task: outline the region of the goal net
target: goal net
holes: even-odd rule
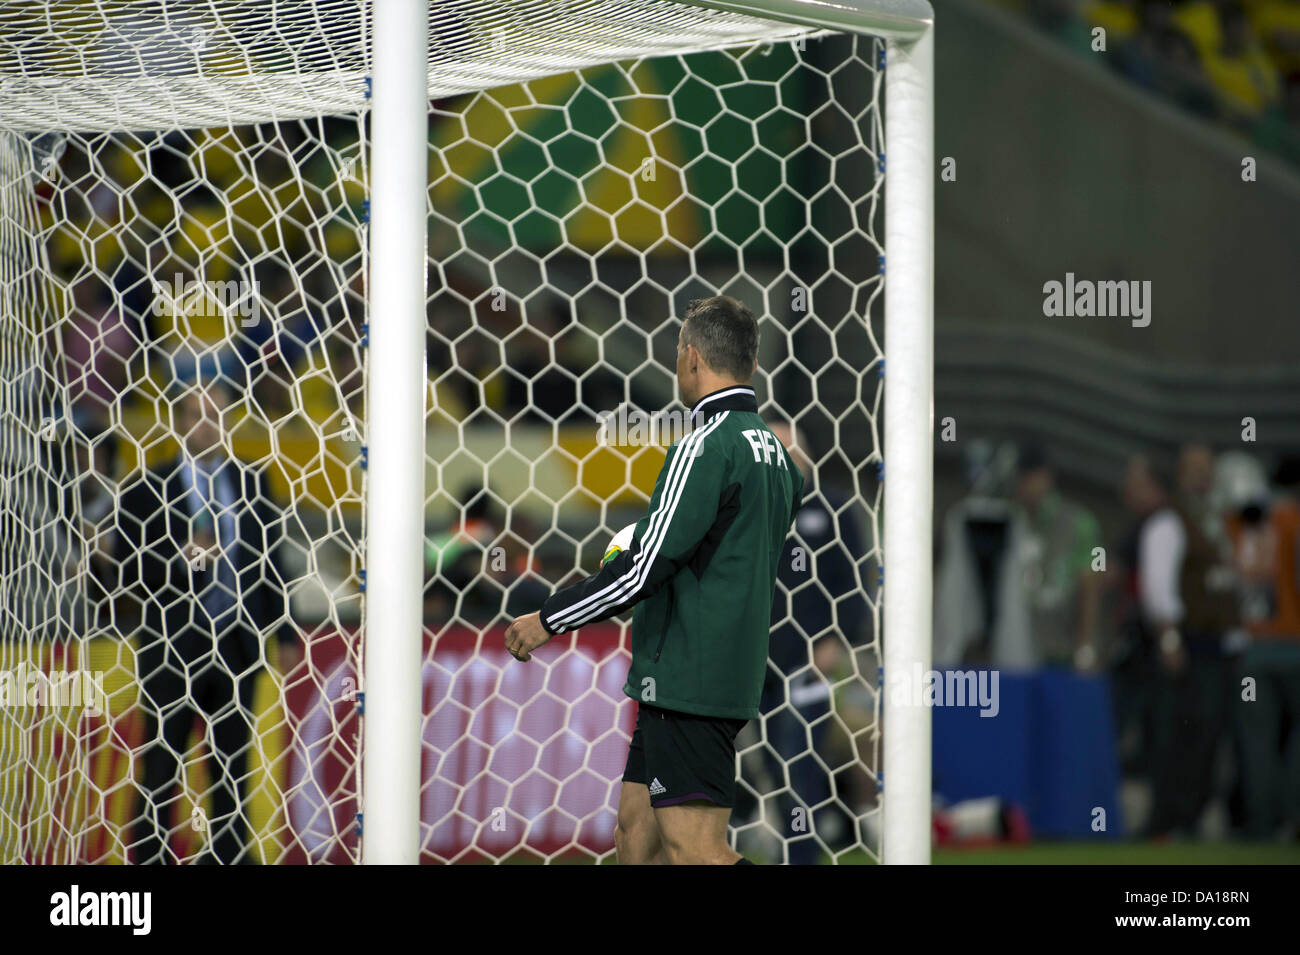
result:
[[[369,408],[385,374],[368,357],[371,314],[370,207],[373,160],[387,145],[372,138],[372,4],[353,0],[292,4],[263,0],[0,4],[0,858],[7,862],[359,862],[366,831],[361,771],[366,703],[385,694],[364,675],[368,607]],[[724,293],[743,300],[760,319],[759,409],[792,445],[810,489],[778,582],[764,714],[738,740],[739,801],[731,823],[735,847],[763,862],[863,861],[880,855],[885,204],[884,40],[817,29],[811,19],[653,0],[464,1],[429,7],[426,487],[425,532],[419,853],[421,862],[610,860],[619,786],[636,704],[624,696],[630,618],[556,637],[525,666],[504,651],[504,626],[559,586],[594,571],[610,535],[643,513],[667,445],[683,433],[674,377],[677,319],[692,298]]]

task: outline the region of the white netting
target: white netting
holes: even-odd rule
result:
[[[0,695],[0,859],[93,862],[198,858],[349,862],[359,859],[357,813],[364,552],[368,3],[193,2],[0,5],[0,370],[3,374]],[[430,145],[429,480],[422,847],[424,860],[605,858],[634,705],[621,694],[628,634],[616,621],[558,639],[527,667],[507,660],[500,634],[507,613],[532,609],[549,588],[593,568],[609,535],[644,509],[663,447],[601,445],[601,415],[671,407],[675,320],[689,298],[720,291],[744,299],[761,319],[760,411],[796,423],[819,479],[777,599],[768,713],[742,737],[741,801],[733,820],[741,850],[777,861],[827,849],[845,861],[875,853],[878,445],[881,142],[879,44],[840,36],[771,46],[752,41],[790,35],[790,27],[661,2],[435,5],[431,11],[431,96],[541,79],[433,102]],[[560,71],[626,56],[740,43],[732,51],[645,57],[576,73]],[[562,59],[547,55],[561,29],[575,31]]]
[[[174,828],[169,854],[185,858],[224,839],[219,857],[280,858],[295,842],[284,817],[303,773],[295,768],[296,700],[316,676],[279,653],[355,630],[360,617],[355,578],[360,548],[359,422],[363,413],[362,334],[364,300],[362,120],[354,117],[201,131],[24,139],[5,133],[8,148],[33,160],[6,179],[6,226],[23,214],[28,255],[6,258],[13,279],[3,327],[17,339],[6,361],[22,364],[5,407],[6,491],[25,510],[5,515],[38,535],[5,535],[30,551],[6,555],[4,581],[24,614],[5,629],[0,668],[11,682],[0,742],[10,754],[39,745],[46,757],[4,762],[13,784],[1,789],[0,843],[5,857],[145,860],[162,854],[160,832]],[[89,675],[99,696],[52,708],[36,672]],[[209,490],[200,475],[212,454],[232,465],[213,471]],[[241,779],[243,805],[234,821],[229,779]],[[204,405],[194,383],[223,384]]]
[[[371,3],[366,0],[53,0],[44,4],[11,3],[0,4],[0,114],[8,128],[25,131],[158,129],[258,122],[358,112],[366,107]],[[803,32],[786,24],[655,0],[444,0],[429,6],[431,97],[469,92],[629,57],[710,49]]]
[[[871,556],[875,513],[876,414],[881,354],[867,319],[881,287],[874,233],[879,185],[878,51],[872,41],[835,37],[807,44],[638,61],[463,98],[435,109],[432,152],[429,363],[435,377],[429,436],[431,509],[454,534],[431,543],[429,629],[439,642],[427,675],[431,712],[426,728],[426,854],[434,859],[608,851],[634,704],[622,695],[628,635],[620,624],[588,627],[542,652],[545,666],[521,666],[506,656],[498,628],[502,617],[535,609],[553,585],[593,571],[609,535],[644,512],[664,448],[648,434],[642,445],[619,446],[618,423],[673,406],[676,321],[690,298],[723,292],[745,300],[761,319],[760,412],[798,424],[825,485],[801,525],[807,533],[803,569],[783,574],[774,629],[771,713],[744,737],[742,804],[733,818],[743,849],[780,860],[784,838],[803,862],[814,845],[843,853],[863,848],[874,831],[875,679]],[[836,689],[813,668],[813,645],[824,639],[817,652]]]

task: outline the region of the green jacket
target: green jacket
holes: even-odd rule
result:
[[[768,654],[772,599],[783,545],[802,497],[803,478],[788,454],[758,415],[753,389],[739,385],[702,397],[691,413],[692,431],[669,449],[655,486],[647,515],[637,523],[632,544],[593,575],[552,595],[542,606],[541,623],[553,635],[613,616],[635,605],[632,627],[632,662],[624,691],[632,698],[670,710],[707,716],[743,719],[756,718]]]

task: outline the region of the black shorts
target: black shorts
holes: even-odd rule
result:
[[[661,808],[695,800],[706,800],[720,807],[734,808],[736,786],[735,739],[748,720],[708,717],[666,710],[639,702],[636,726],[631,741],[623,781],[648,785],[652,807]]]

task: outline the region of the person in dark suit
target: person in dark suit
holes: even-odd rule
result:
[[[784,788],[780,801],[782,818],[789,824],[793,809],[801,807],[808,813],[808,827],[788,833],[790,865],[817,864],[822,854],[821,844],[810,833],[833,830],[832,816],[839,815],[843,824],[850,821],[833,789],[825,747],[831,726],[832,693],[826,675],[864,641],[869,607],[859,589],[855,563],[864,553],[861,535],[849,508],[849,495],[816,479],[816,467],[803,449],[809,447],[802,434],[780,420],[769,425],[804,475],[807,491],[782,555],[777,574],[781,585],[774,594],[768,668],[761,705],[766,723],[767,744],[763,751],[769,772]]]
[[[254,729],[253,691],[267,663],[262,636],[275,632],[281,641],[280,668],[286,673],[298,660],[298,646],[290,620],[287,582],[274,552],[284,535],[284,516],[272,511],[263,476],[233,458],[223,434],[222,419],[234,396],[223,380],[200,377],[171,403],[175,433],[183,446],[178,456],[144,473],[121,490],[116,518],[118,583],[139,614],[138,671],[144,727],[139,809],[132,835],[136,863],[178,862],[168,843],[183,778],[186,746],[197,716],[204,718],[212,787],[211,820],[181,820],[204,834],[205,848],[198,861],[209,864],[252,861],[243,793]]]

